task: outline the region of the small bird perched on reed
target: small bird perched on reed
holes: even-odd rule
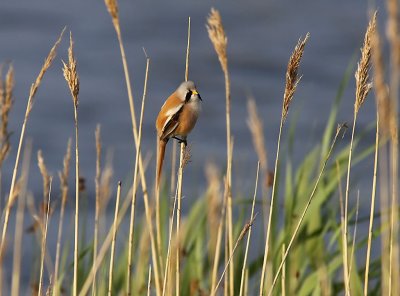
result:
[[[186,139],[188,135],[194,127],[196,123],[201,110],[201,102],[202,100],[193,81],[187,81],[180,84],[173,94],[170,95],[163,105],[157,117],[156,124],[158,139],[157,143],[158,147],[156,181],[157,188],[159,188],[159,183],[161,175],[166,146],[166,145],[170,138],[174,138],[187,145]]]

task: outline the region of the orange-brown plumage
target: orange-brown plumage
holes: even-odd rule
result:
[[[171,137],[179,137],[182,141],[186,142],[186,138],[187,136],[195,126],[197,119],[201,110],[200,97],[193,82],[188,81],[182,83],[174,93],[170,95],[161,108],[156,121],[156,126],[158,138],[157,170],[156,177],[156,184],[158,188],[161,175],[166,145],[168,141]]]

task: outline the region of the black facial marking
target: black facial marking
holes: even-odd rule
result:
[[[189,90],[186,95],[185,98],[185,103],[187,103],[190,99],[192,95],[192,91]]]

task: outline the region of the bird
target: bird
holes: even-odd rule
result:
[[[187,137],[194,127],[201,112],[202,107],[201,105],[202,99],[193,81],[186,81],[181,83],[174,93],[170,95],[162,106],[156,120],[157,138],[157,144],[158,148],[157,159],[156,184],[158,190],[161,175],[165,151],[169,139],[173,138],[186,145],[187,145]]]

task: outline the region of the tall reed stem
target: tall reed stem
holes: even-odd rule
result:
[[[247,238],[245,253],[243,261],[243,265],[242,269],[240,287],[240,296],[244,295],[243,294],[246,265],[248,255],[250,240],[252,228],[250,227]],[[260,166],[260,162],[258,162],[257,169],[255,185],[252,206],[251,210],[250,221],[252,221],[254,216],[254,212],[255,202],[257,191],[259,174]]]
[[[51,195],[52,177],[50,177],[49,189],[48,196],[46,211],[45,219],[44,220],[42,224],[41,222],[41,227],[45,227],[42,230],[42,234],[41,253],[41,257],[40,274],[39,281],[38,294],[36,295],[40,296],[42,295],[43,277],[44,263],[46,251],[47,234],[49,218],[50,206]]]
[[[370,259],[372,240],[373,226],[375,207],[376,188],[377,170],[378,161],[379,141],[379,113],[377,109],[376,117],[377,115],[376,124],[376,131],[375,152],[374,163],[373,176],[373,180],[371,197],[370,216],[368,232],[368,239],[365,270],[364,291],[364,296],[367,296],[368,292],[368,288],[369,272]]]
[[[147,87],[149,64],[150,60],[147,56],[146,63],[146,68],[144,86],[142,100],[140,118],[139,124],[138,147],[136,151],[135,162],[134,174],[133,183],[133,188],[136,188],[138,180],[137,179],[138,173],[139,157],[141,149],[142,132],[144,109],[147,91]],[[127,280],[127,295],[131,295],[131,281],[132,261],[133,243],[134,229],[135,215],[136,195],[137,191],[133,190],[131,207],[130,226],[129,234],[128,251],[128,257]]]
[[[109,272],[108,296],[112,296],[112,289],[113,271],[114,261],[115,249],[117,230],[117,221],[118,215],[119,205],[121,190],[121,181],[118,182],[116,201],[115,206],[115,212],[113,226],[113,231],[111,249],[110,259]]]

